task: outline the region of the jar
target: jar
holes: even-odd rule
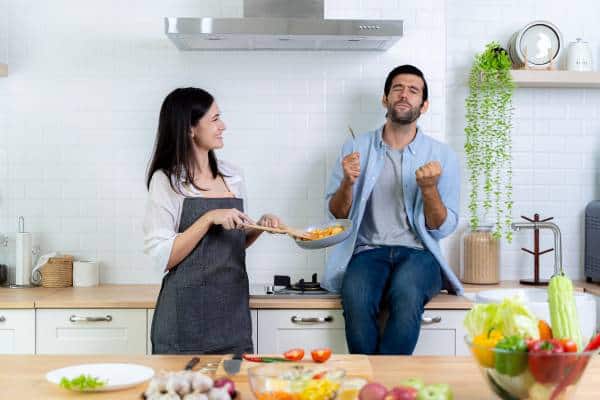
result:
[[[583,41],[581,38],[577,38],[575,42],[571,42],[569,48],[567,56],[567,70],[572,71],[592,71],[593,67],[591,50],[587,42]]]
[[[460,279],[463,283],[476,284],[495,284],[499,283],[500,250],[500,240],[493,237],[493,225],[480,225],[474,230],[469,228],[464,231],[461,240],[461,252]]]

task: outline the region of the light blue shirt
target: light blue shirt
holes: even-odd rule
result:
[[[456,229],[458,222],[460,186],[459,164],[455,153],[449,146],[426,135],[417,126],[417,133],[414,140],[407,147],[402,162],[403,199],[406,212],[411,229],[416,232],[424,246],[429,250],[440,264],[443,274],[444,288],[450,292],[462,295],[463,287],[451,268],[441,254],[439,240],[449,235]],[[343,145],[341,154],[333,168],[332,174],[327,184],[325,203],[327,216],[331,219],[336,219],[329,210],[329,201],[338,189],[343,177],[342,158],[354,151],[359,152],[361,173],[353,187],[353,200],[349,215],[353,223],[353,232],[347,239],[330,250],[326,266],[323,287],[331,292],[340,292],[344,273],[354,251],[358,233],[365,211],[367,202],[385,163],[386,146],[382,138],[383,126],[376,130],[361,134],[355,139],[349,139]],[[421,166],[431,161],[439,161],[442,167],[442,172],[437,185],[440,196],[447,209],[447,217],[438,229],[428,229],[425,224],[422,194],[416,182],[415,171]]]

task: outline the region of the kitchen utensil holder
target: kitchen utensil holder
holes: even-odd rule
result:
[[[534,229],[534,251],[524,248],[520,249],[534,256],[534,279],[521,279],[520,282],[521,284],[538,286],[543,286],[548,285],[548,280],[542,280],[539,278],[540,268],[540,264],[539,259],[541,255],[548,253],[555,250],[554,248],[547,249],[542,251],[539,250],[539,229]],[[520,217],[530,222],[545,222],[549,221],[553,219],[553,217],[546,218],[540,221],[540,216],[537,212],[532,219],[524,216]]]

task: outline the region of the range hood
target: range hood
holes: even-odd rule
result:
[[[358,20],[324,19],[323,0],[244,0],[244,18],[223,18],[201,17],[195,18],[165,17],[165,33],[180,50],[188,51],[195,50],[318,50],[385,51],[398,41],[403,32],[403,22],[399,20]]]

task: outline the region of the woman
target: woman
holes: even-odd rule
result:
[[[152,323],[151,334],[153,352],[158,354],[175,353],[216,354],[252,352],[251,327],[248,280],[245,264],[245,250],[262,232],[252,229],[244,229],[244,225],[253,221],[243,212],[244,187],[241,172],[232,165],[216,158],[214,150],[224,147],[222,137],[225,127],[213,97],[204,90],[196,88],[181,88],[170,93],[162,104],[155,147],[147,178],[149,197],[144,225],[145,252],[153,257],[161,271],[166,270]],[[281,224],[278,218],[267,214],[258,219],[258,225],[276,227]]]

